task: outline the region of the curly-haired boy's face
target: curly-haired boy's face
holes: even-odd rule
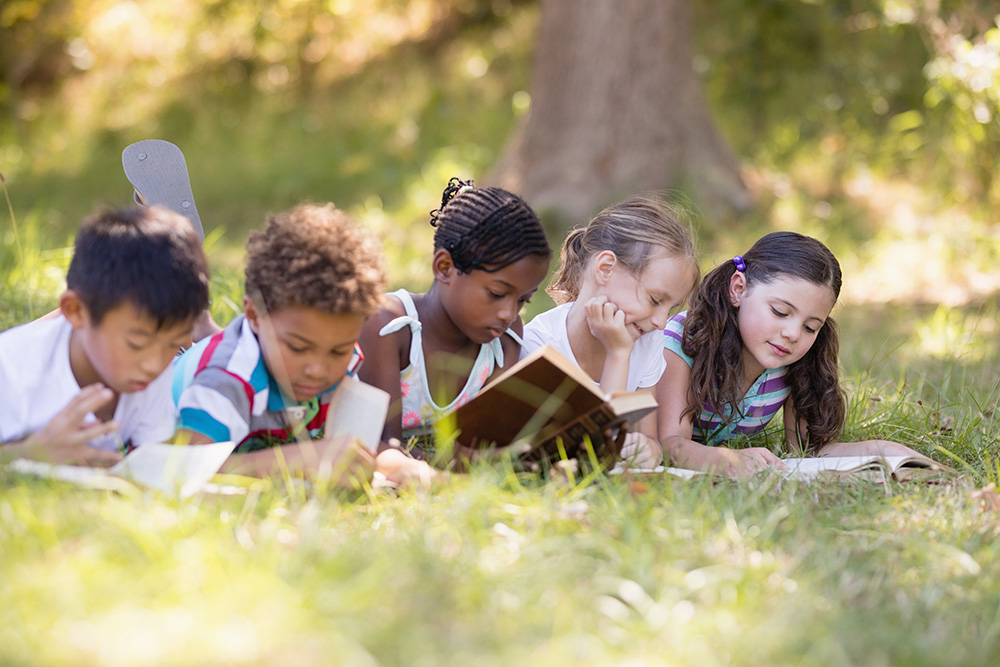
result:
[[[340,381],[345,375],[364,321],[364,316],[350,313],[332,314],[305,306],[287,306],[263,316],[251,299],[245,297],[244,304],[245,312],[252,329],[257,335],[266,366],[285,395],[299,402],[312,399]]]
[[[459,272],[450,261],[450,255],[445,263],[449,268],[442,272],[441,265],[436,265],[436,279],[440,282],[444,281],[446,288],[442,293],[442,301],[449,316],[457,327],[472,341],[483,344],[501,336],[517,318],[522,307],[537,290],[548,269],[548,258],[536,255],[527,256],[495,272],[473,270],[467,274]]]

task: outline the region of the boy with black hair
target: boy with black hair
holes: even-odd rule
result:
[[[56,463],[112,464],[120,458],[122,449],[170,439],[175,425],[171,396],[171,363],[179,348],[190,341],[194,319],[207,308],[209,293],[208,268],[198,235],[188,219],[163,207],[103,211],[84,220],[76,237],[74,253],[67,275],[67,288],[60,298],[60,314],[0,332],[0,454],[43,459]]]

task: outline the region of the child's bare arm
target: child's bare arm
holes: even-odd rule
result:
[[[85,423],[84,419],[87,414],[93,412],[113,399],[114,395],[111,390],[99,384],[93,384],[83,389],[41,430],[18,442],[4,444],[1,451],[5,454],[57,463],[70,463],[108,467],[121,460],[121,453],[97,449],[87,445],[91,440],[104,436],[116,430],[118,426],[114,421]]]
[[[342,436],[333,438],[290,444],[258,450],[253,452],[232,454],[221,467],[221,472],[239,474],[257,477],[266,477],[287,471],[294,475],[302,475],[309,479],[323,478],[333,481],[337,486],[351,487],[361,480],[370,480],[375,468],[375,458],[353,438]],[[183,429],[173,439],[180,444],[198,445],[212,443],[212,439],[199,432]]]
[[[692,414],[687,411],[687,396],[691,373],[688,364],[672,351],[666,350],[665,355],[667,366],[656,387],[658,426],[658,435],[666,457],[673,466],[698,470],[708,470],[729,476],[736,476],[750,473],[770,465],[781,465],[780,459],[766,448],[752,448],[736,450],[725,447],[703,445],[692,440],[693,428]]]
[[[585,304],[587,323],[591,333],[605,348],[605,359],[599,385],[604,392],[621,391],[627,388],[629,365],[634,342],[628,331],[625,321],[625,313],[619,309],[604,296],[591,299]]]
[[[391,439],[402,440],[402,412],[400,374],[403,369],[400,360],[403,353],[408,351],[410,336],[409,327],[385,336],[380,336],[379,332],[383,326],[392,320],[397,315],[383,308],[365,322],[358,342],[365,356],[365,360],[358,371],[358,377],[366,383],[386,391],[391,396],[382,438],[383,444]],[[406,350],[401,349],[405,345]]]

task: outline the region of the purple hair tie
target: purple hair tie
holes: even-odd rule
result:
[[[746,271],[746,265],[742,256],[738,255],[733,258],[733,261],[737,271],[744,272]]]

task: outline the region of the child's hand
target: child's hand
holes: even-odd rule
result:
[[[627,433],[621,452],[621,457],[630,468],[653,468],[659,465],[663,458],[661,446],[657,441],[641,433]]]
[[[371,480],[375,469],[375,458],[356,438],[349,436],[335,436],[325,439],[303,443],[294,448],[284,447],[297,452],[299,458],[298,462],[288,461],[290,468],[299,467],[307,478],[326,480],[339,487],[354,487],[362,480]]]
[[[386,449],[379,453],[375,460],[375,470],[383,474],[388,481],[401,485],[410,484],[415,484],[425,488],[429,486],[439,473],[424,461],[418,460],[397,449]]]
[[[784,463],[768,449],[760,447],[736,450],[720,447],[714,449],[714,455],[706,467],[711,469],[720,474],[732,477],[737,477],[751,474],[770,466],[785,468]]]
[[[108,467],[120,461],[121,453],[98,449],[88,446],[89,442],[115,431],[119,426],[114,422],[84,422],[85,417],[113,399],[114,392],[100,384],[93,384],[82,389],[44,428],[30,436],[16,447],[16,451],[32,458],[58,464],[75,464]]]
[[[585,303],[585,310],[588,326],[592,335],[603,344],[609,354],[615,351],[631,352],[634,341],[628,330],[625,320],[625,313],[605,297],[601,296],[592,298]]]

